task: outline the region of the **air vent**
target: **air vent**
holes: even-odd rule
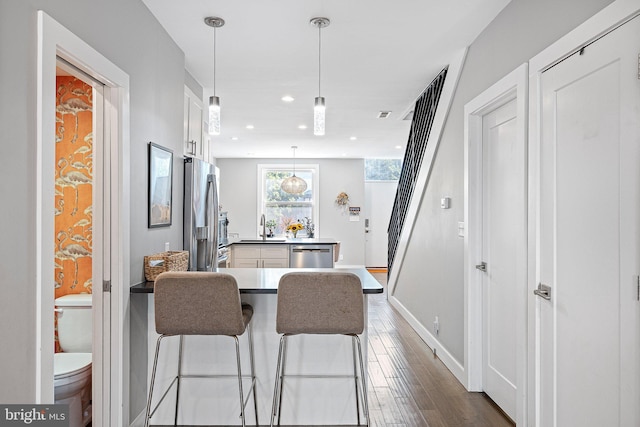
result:
[[[413,119],[414,111],[415,110],[411,110],[404,116],[402,120],[407,121],[411,121]]]
[[[380,119],[388,118],[391,113],[391,111],[380,111],[378,114],[377,118],[382,118]]]

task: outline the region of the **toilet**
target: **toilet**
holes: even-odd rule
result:
[[[92,356],[92,294],[69,294],[56,299],[55,304],[57,316],[58,340],[63,353],[54,353],[54,388],[55,404],[69,404],[69,427],[83,427],[91,422],[91,382],[92,374],[91,370]]]

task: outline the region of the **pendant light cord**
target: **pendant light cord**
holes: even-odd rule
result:
[[[320,98],[321,94],[321,43],[321,32],[322,26],[318,24],[318,33],[319,31],[318,40],[318,95]]]
[[[214,27],[213,30],[213,82],[213,91],[214,97],[216,94],[216,27]]]
[[[297,176],[295,174],[295,154],[297,146],[296,148],[292,147],[293,149],[293,176]]]

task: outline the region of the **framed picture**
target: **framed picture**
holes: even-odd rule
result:
[[[172,222],[172,186],[173,164],[173,152],[150,141],[149,146],[149,160],[148,169],[149,173],[148,186],[148,227],[150,228],[170,226]]]

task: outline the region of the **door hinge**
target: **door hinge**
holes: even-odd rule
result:
[[[481,271],[486,272],[487,270],[487,263],[485,262],[481,262],[481,263],[475,266],[475,268]]]
[[[111,281],[109,280],[104,280],[103,283],[103,292],[111,292]]]
[[[636,276],[636,289],[637,287],[636,297],[637,301],[640,301],[640,276]]]

